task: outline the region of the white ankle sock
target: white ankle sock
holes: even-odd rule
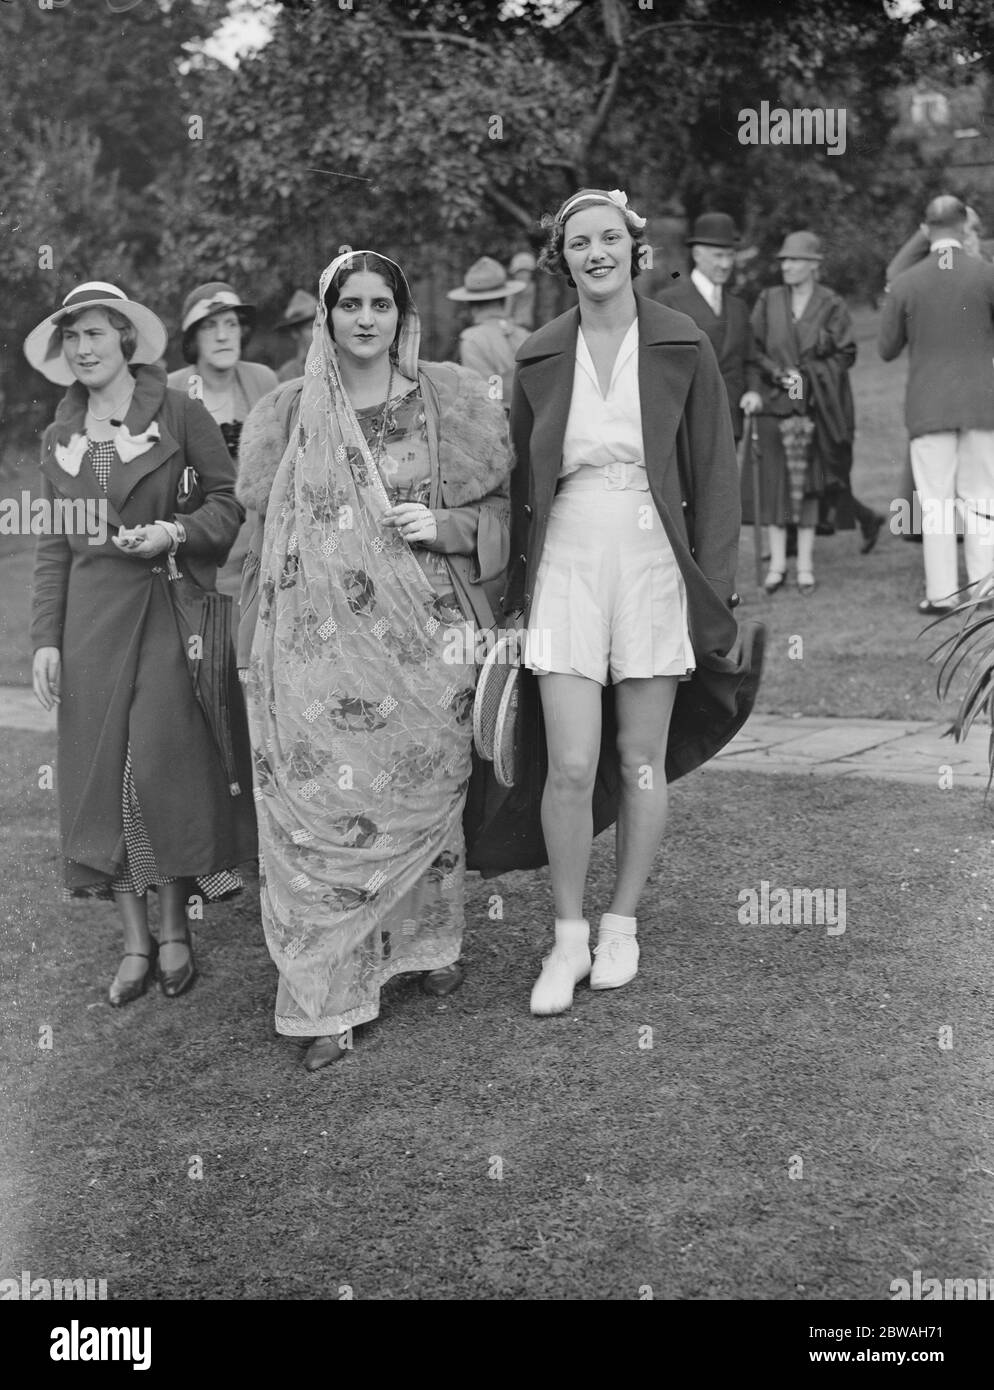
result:
[[[557,917],[555,921],[555,944],[562,947],[572,954],[578,953],[589,946],[589,922],[585,919],[561,919]]]
[[[637,922],[636,917],[628,917],[609,913],[605,913],[601,916],[599,928],[599,936],[609,933],[621,936],[630,937],[636,936]]]

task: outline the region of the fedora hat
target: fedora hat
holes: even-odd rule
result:
[[[521,270],[535,271],[537,267],[537,263],[535,255],[529,251],[519,251],[512,257],[509,267],[510,274],[512,275]]]
[[[300,325],[312,323],[318,307],[318,301],[313,295],[302,289],[296,289],[277,326],[277,331],[284,331]]]
[[[526,287],[524,281],[508,279],[503,266],[493,258],[483,257],[472,265],[466,273],[462,286],[448,292],[447,298],[461,302],[503,299],[519,292]]]
[[[801,231],[787,235],[775,259],[793,258],[819,261],[823,259],[820,239],[813,233],[809,231]]]
[[[718,212],[702,213],[695,221],[691,233],[684,239],[687,245],[699,244],[725,248],[732,248],[738,245],[740,239],[738,231],[733,220],[729,215]]]
[[[209,282],[197,287],[188,294],[183,305],[181,320],[181,328],[184,335],[210,315],[227,310],[233,310],[246,328],[251,329],[255,322],[255,305],[243,301],[230,284],[223,282]]]
[[[136,365],[156,363],[165,353],[168,340],[167,330],[157,315],[143,305],[129,300],[122,290],[106,282],[86,282],[70,291],[56,311],[49,315],[29,333],[24,343],[24,351],[30,365],[55,384],[67,386],[72,385],[76,379],[63,353],[58,324],[69,315],[91,308],[112,308],[129,320],[136,330],[137,344],[130,361]]]

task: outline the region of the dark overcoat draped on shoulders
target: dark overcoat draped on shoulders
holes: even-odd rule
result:
[[[762,628],[744,623],[741,633],[732,612],[740,521],[739,478],[725,388],[710,341],[688,316],[636,295],[639,329],[638,375],[646,469],[655,508],[679,566],[686,589],[689,628],[697,665],[693,677],[679,685],[669,735],[665,775],[670,781],[696,768],[721,748],[744,723],[755,700],[762,657]],[[511,480],[511,559],[502,610],[508,619],[521,612],[527,624],[559,472],[573,386],[579,313],[575,307],[533,334],[519,350],[510,417],[515,464]],[[472,788],[466,818],[468,865],[488,874],[545,864],[547,857],[539,819],[539,799],[547,765],[536,678],[522,671],[518,758],[521,775],[510,795],[483,797],[479,783]],[[602,711],[602,748],[594,801],[595,834],[616,820],[619,793],[613,689],[605,687]]]
[[[241,794],[233,797],[206,721],[195,699],[186,655],[168,590],[165,555],[146,559],[121,552],[111,538],[118,528],[181,519],[188,538],[175,555],[177,566],[203,589],[214,590],[216,572],[237,535],[243,512],[234,495],[234,467],[219,429],[201,403],[166,387],[165,372],[155,366],[139,366],[131,405],[123,423],[128,436],[143,436],[147,447],[115,453],[104,493],[86,456],[79,453],[85,427],[86,391],[76,383],[68,390],[42,440],[40,490],[50,507],[77,502],[108,523],[103,534],[73,526],[68,534],[53,531],[39,538],[34,569],[31,635],[33,648],[56,647],[61,653],[61,686],[58,710],[58,785],[66,886],[71,890],[104,887],[119,874],[126,857],[121,803],[125,760],[130,744],[136,789],[158,868],[164,877],[198,877],[252,858],[256,852],[247,729],[237,682],[229,693],[236,730]],[[177,512],[177,495],[185,467],[194,468],[198,481],[189,512]]]
[[[721,314],[717,315],[699,291],[691,278],[682,277],[656,297],[658,302],[690,316],[711,341],[727,392],[734,437],[739,440],[742,432],[743,414],[739,403],[746,390],[759,390],[758,369],[748,306],[740,297],[723,287],[721,299]]]

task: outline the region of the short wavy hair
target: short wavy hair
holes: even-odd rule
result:
[[[62,317],[54,327],[61,346],[64,329],[74,325],[83,314],[91,308],[96,309],[104,314],[110,326],[119,333],[121,350],[126,361],[130,361],[137,349],[138,333],[133,323],[118,311],[105,305],[84,305],[73,312]]]
[[[570,211],[565,220],[559,221],[561,211],[555,214],[543,214],[540,224],[546,235],[546,240],[538,259],[538,267],[550,273],[564,275],[571,288],[576,288],[563,252],[566,234],[565,227],[569,217],[589,206],[613,206],[621,215],[627,230],[632,239],[631,278],[637,277],[642,272],[641,253],[647,244],[643,229],[637,228],[633,223],[634,214],[631,209],[622,207],[607,198],[605,190],[586,188],[571,195],[563,202],[562,207],[573,201],[578,201],[589,195],[596,195],[596,201],[581,204]]]

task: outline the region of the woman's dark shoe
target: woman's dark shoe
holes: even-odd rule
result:
[[[187,960],[179,969],[168,972],[162,969],[160,960],[159,980],[162,993],[167,997],[174,998],[184,993],[192,986],[197,974],[188,928],[183,938],[160,938],[159,944],[160,950],[167,946],[185,944],[187,951]]]
[[[463,984],[465,977],[465,968],[459,960],[448,966],[428,972],[424,975],[421,986],[424,993],[434,997],[444,997],[456,991]]]
[[[799,593],[804,597],[808,597],[814,593],[816,588],[816,581],[813,573],[806,571],[800,571],[797,577],[797,585]]]
[[[314,1038],[311,1042],[304,1055],[303,1062],[306,1069],[310,1072],[318,1070],[344,1057],[347,1049],[341,1046],[337,1037],[333,1035],[329,1035]]]
[[[866,555],[874,549],[886,519],[883,514],[874,514],[870,520],[862,523],[860,527],[863,538],[863,543],[860,554]]]
[[[957,606],[955,603],[951,604],[941,604],[935,603],[927,599],[922,599],[917,606],[918,612],[922,615],[931,615],[938,616],[952,612]]]
[[[764,589],[767,594],[772,594],[776,592],[784,585],[786,578],[786,573],[770,570],[767,575],[764,584]]]
[[[132,957],[145,959],[148,963],[146,970],[138,979],[120,982],[116,975],[109,990],[109,1001],[113,1007],[123,1007],[145,994],[150,981],[154,976],[154,969],[157,950],[154,940],[148,952],[124,952],[125,958]]]

